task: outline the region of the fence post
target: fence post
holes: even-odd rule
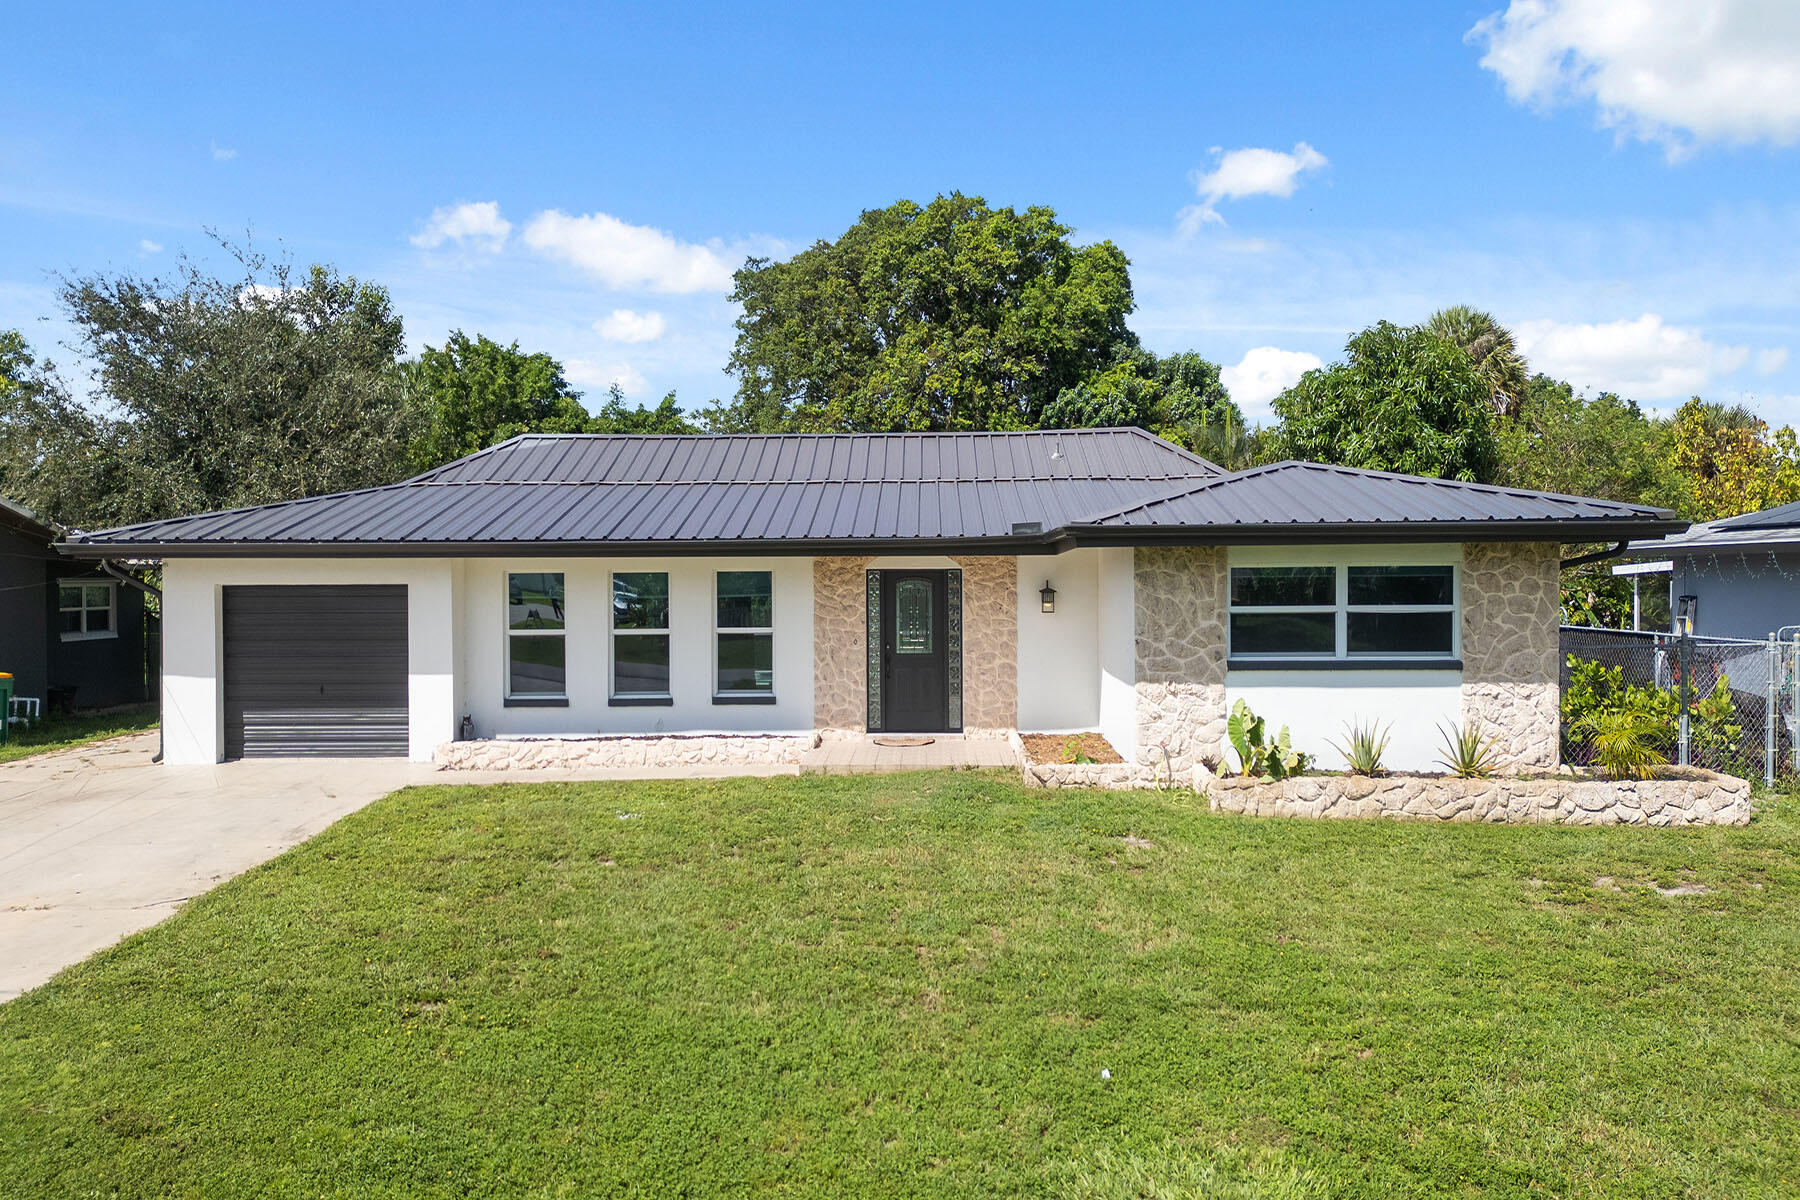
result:
[[[1775,725],[1778,696],[1777,672],[1779,668],[1780,652],[1779,643],[1775,633],[1771,632],[1768,636],[1766,655],[1765,755],[1764,762],[1765,786],[1773,786],[1775,774]]]
[[[1679,724],[1679,746],[1678,761],[1681,766],[1690,766],[1690,726],[1689,711],[1691,695],[1691,677],[1693,656],[1691,637],[1684,633],[1677,641]]]

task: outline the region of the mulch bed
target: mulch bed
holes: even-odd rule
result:
[[[1024,734],[1022,740],[1027,754],[1031,761],[1042,764],[1075,762],[1075,756],[1069,752],[1076,745],[1088,759],[1098,764],[1117,764],[1125,761],[1099,732],[1085,732],[1078,734]]]

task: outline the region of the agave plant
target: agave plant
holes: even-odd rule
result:
[[[1485,778],[1494,774],[1497,765],[1494,759],[1495,739],[1483,737],[1478,726],[1471,722],[1460,726],[1439,726],[1446,752],[1439,760],[1454,776],[1462,778]]]
[[[1382,759],[1390,740],[1390,725],[1346,723],[1344,742],[1332,744],[1344,758],[1351,774],[1374,776],[1384,773]]]
[[[1311,763],[1310,756],[1292,749],[1289,729],[1283,725],[1272,740],[1268,739],[1265,719],[1253,714],[1244,700],[1238,699],[1233,707],[1227,721],[1227,737],[1240,760],[1240,772],[1247,777],[1262,777],[1280,779],[1303,772]]]

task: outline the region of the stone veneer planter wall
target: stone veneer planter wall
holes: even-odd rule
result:
[[[619,735],[567,737],[523,737],[446,742],[435,748],[434,763],[449,770],[507,770],[662,767],[688,765],[795,765],[816,743],[815,736],[747,735]]]
[[[1742,825],[1751,816],[1751,786],[1743,779],[1696,769],[1670,768],[1671,777],[1647,781],[1617,781],[1561,777],[1520,777],[1471,780],[1428,776],[1306,776],[1278,781],[1240,778],[1196,779],[1196,788],[1208,796],[1211,810],[1258,816],[1337,818],[1388,818],[1469,822],[1676,826],[1709,824]]]

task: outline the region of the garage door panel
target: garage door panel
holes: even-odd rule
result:
[[[406,590],[405,586],[308,586],[228,586],[224,591],[226,756],[403,756],[407,753],[408,685]]]

